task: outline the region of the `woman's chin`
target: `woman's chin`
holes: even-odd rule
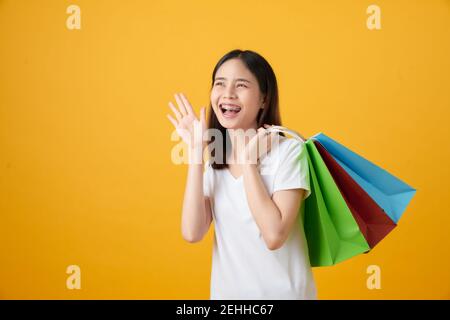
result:
[[[240,123],[241,122],[232,122],[224,121],[220,121],[221,125],[226,129],[238,129],[242,127]]]
[[[221,125],[223,127],[227,129],[235,129],[240,128],[242,124],[240,120],[235,118],[233,119],[229,119],[221,117],[220,119],[219,117],[219,122]]]

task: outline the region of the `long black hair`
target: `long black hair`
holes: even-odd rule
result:
[[[249,50],[242,50],[236,49],[227,53],[219,60],[214,69],[212,75],[212,80],[211,91],[213,87],[216,73],[222,64],[231,59],[236,58],[240,59],[257,79],[261,93],[265,96],[265,107],[259,110],[257,117],[257,128],[263,126],[263,124],[276,125],[281,125],[281,118],[279,110],[279,99],[277,82],[275,74],[272,68],[265,58],[253,51]],[[227,161],[230,150],[226,147],[231,147],[230,138],[227,129],[220,124],[210,102],[210,111],[207,125],[209,129],[214,129],[219,130],[223,138],[222,150],[226,151],[216,155],[216,149],[212,150],[213,148],[212,144],[209,145],[209,153],[215,160],[211,164],[214,169],[223,169],[228,167]],[[281,133],[282,137],[285,135]]]

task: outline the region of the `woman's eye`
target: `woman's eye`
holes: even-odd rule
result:
[[[216,86],[221,85],[223,85],[223,82],[216,82],[215,84]],[[246,87],[248,87],[246,85],[242,84],[238,84],[237,87],[241,86]]]

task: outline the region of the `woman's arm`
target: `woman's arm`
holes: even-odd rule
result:
[[[209,200],[209,198],[204,196],[203,191],[203,164],[190,163],[189,166],[184,197],[182,215],[182,234],[184,239],[189,242],[197,242],[203,239],[208,230],[212,220],[212,215]]]
[[[212,219],[211,210],[208,197],[204,197],[203,190],[203,151],[206,147],[206,143],[203,139],[203,134],[206,130],[206,109],[204,106],[200,112],[200,119],[198,119],[191,105],[184,94],[174,94],[178,105],[178,109],[169,101],[169,106],[173,112],[175,119],[172,115],[168,114],[168,118],[184,141],[188,145],[189,157],[189,167],[185,190],[182,213],[182,234],[184,239],[190,242],[196,242],[201,240],[208,230]]]
[[[281,190],[274,193],[272,199],[270,197],[263,182],[260,174],[255,164],[245,164],[243,167],[243,176],[247,199],[251,211],[256,223],[259,228],[268,248],[271,250],[279,249],[284,243],[288,237],[291,229],[297,216],[305,190],[301,189]]]

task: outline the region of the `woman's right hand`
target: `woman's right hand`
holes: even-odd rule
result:
[[[203,149],[206,145],[206,143],[203,139],[204,132],[206,132],[206,107],[203,107],[200,112],[200,119],[198,119],[191,105],[185,96],[182,93],[174,95],[178,105],[178,109],[169,101],[169,106],[175,115],[176,119],[174,119],[169,113],[167,116],[184,142],[193,150],[199,148]]]

